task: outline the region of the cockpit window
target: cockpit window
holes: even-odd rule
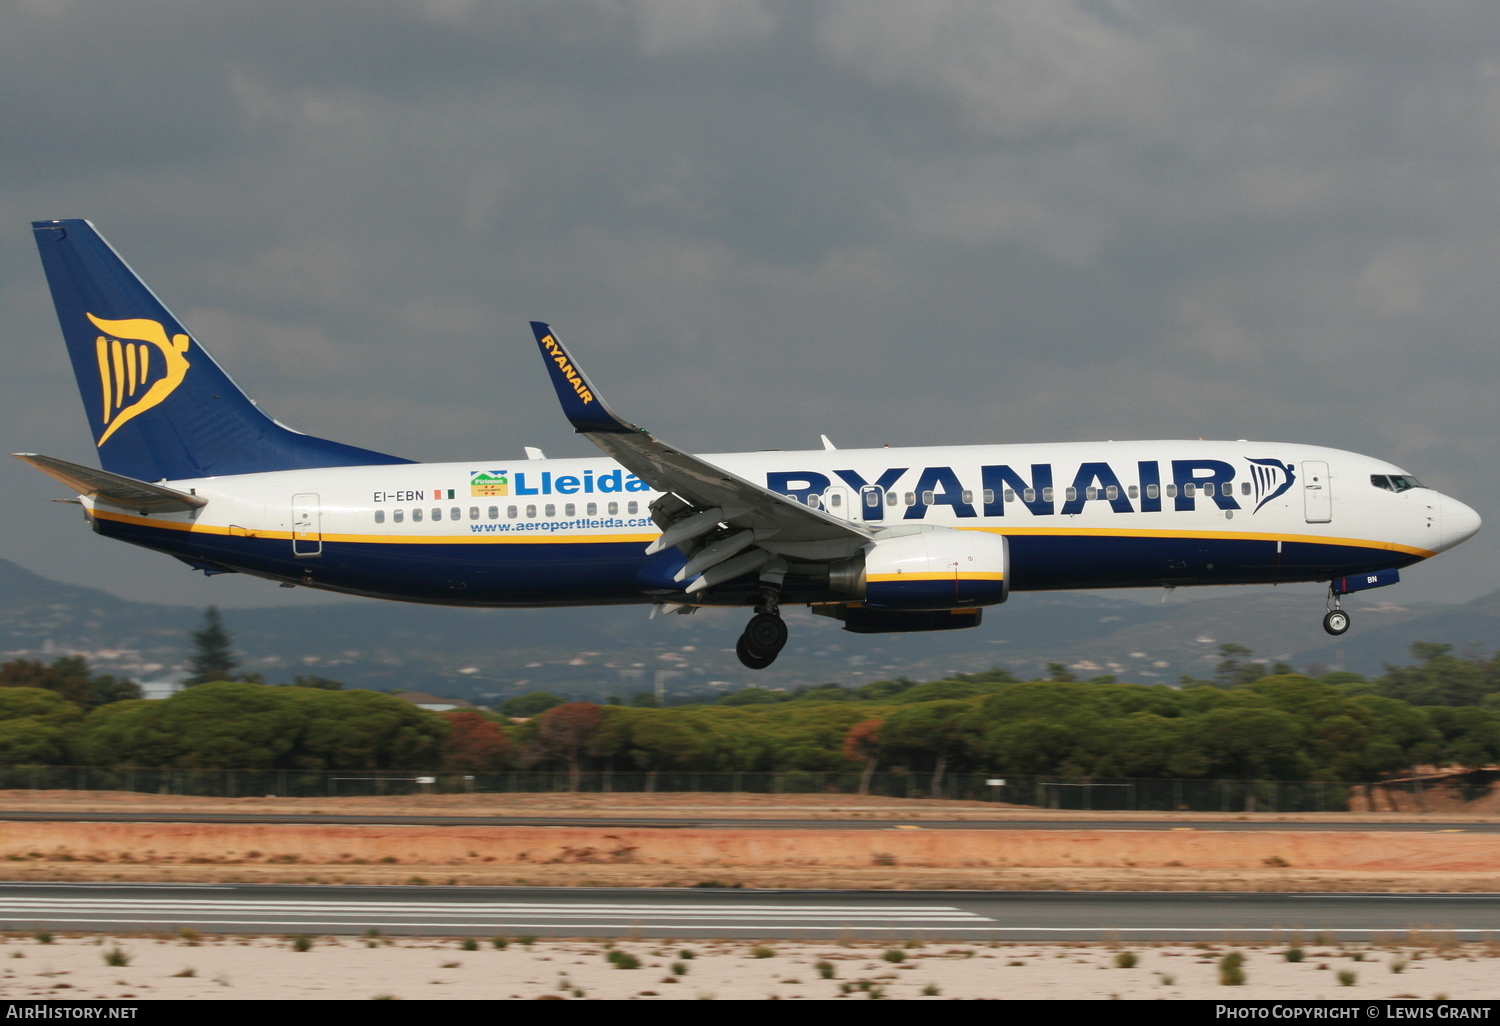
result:
[[[1394,492],[1400,492],[1423,487],[1417,479],[1408,475],[1371,475],[1371,483],[1375,487]]]

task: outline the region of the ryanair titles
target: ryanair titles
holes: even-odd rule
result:
[[[966,484],[952,467],[888,468],[870,480],[855,470],[834,470],[832,476],[812,471],[767,473],[767,488],[809,504],[831,505],[826,497],[831,489],[845,489],[865,520],[885,520],[900,514],[902,519],[921,520],[933,506],[948,506],[958,518],[1006,516],[1007,506],[1019,505],[1035,516],[1080,514],[1091,503],[1103,503],[1116,513],[1197,510],[1201,501],[1229,514],[1249,506],[1252,513],[1286,492],[1297,478],[1291,465],[1272,459],[1247,459],[1246,474],[1237,477],[1234,465],[1223,460],[1191,459],[1164,461],[1139,461],[1125,471],[1105,462],[1083,462],[1070,477],[1058,474],[1052,464],[980,466],[977,490],[972,479]]]
[[[557,366],[558,372],[573,388],[580,400],[585,404],[591,403],[594,397],[553,336],[549,334],[540,340],[540,343]]]

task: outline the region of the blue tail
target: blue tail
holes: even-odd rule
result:
[[[309,468],[408,463],[412,461],[294,432],[269,418],[243,393],[86,220],[34,221],[33,229],[103,469],[140,480],[155,481]]]

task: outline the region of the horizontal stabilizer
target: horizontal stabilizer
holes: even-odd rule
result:
[[[207,499],[166,487],[36,454],[18,453],[12,455],[42,471],[80,494],[125,509],[148,513],[183,512],[207,505]]]

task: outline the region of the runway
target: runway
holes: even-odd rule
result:
[[[1299,894],[1088,892],[903,892],[461,887],[2,883],[0,887],[0,929],[15,931],[94,932],[113,934],[170,933],[186,926],[202,933],[361,935],[373,930],[387,935],[789,939],[846,938],[990,941],[1114,941],[1270,940],[1322,933],[1343,940],[1389,940],[1415,932],[1446,935],[1462,941],[1488,941],[1500,935],[1500,894]]]
[[[676,817],[400,815],[281,814],[273,813],[126,812],[104,811],[79,812],[0,810],[0,821],[35,822],[165,823],[465,827],[593,827],[611,829],[858,830],[920,829],[925,830],[1102,830],[1167,831],[1180,830],[1329,832],[1378,830],[1384,832],[1500,833],[1500,821],[1466,822],[1391,822],[1351,819],[1334,821],[1284,820],[1260,816],[1247,820],[1207,819],[930,819],[925,817],[868,819],[792,818]]]

